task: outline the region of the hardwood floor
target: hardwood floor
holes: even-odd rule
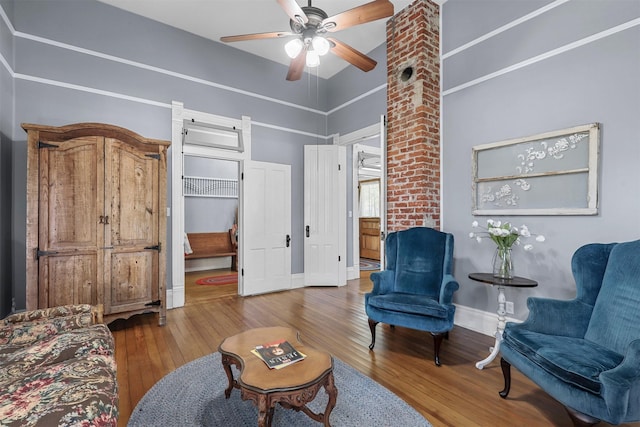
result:
[[[498,359],[481,371],[475,368],[475,362],[485,357],[493,338],[459,327],[454,328],[441,347],[441,368],[435,367],[433,360],[433,341],[428,333],[397,327],[393,331],[386,325],[378,325],[377,342],[374,352],[369,351],[370,335],[363,304],[364,294],[372,287],[367,279],[359,279],[339,288],[305,288],[259,296],[243,297],[226,293],[216,296],[218,286],[187,287],[185,307],[167,311],[167,325],[159,328],[155,314],[139,315],[125,321],[119,320],[110,325],[115,339],[120,393],[120,425],[125,427],[133,409],[144,393],[165,375],[184,364],[215,351],[223,338],[250,328],[269,326],[287,326],[298,329],[305,344],[328,350],[335,356],[394,392],[427,418],[435,426],[572,426],[563,407],[513,368],[510,398],[503,400],[497,395],[503,384]]]

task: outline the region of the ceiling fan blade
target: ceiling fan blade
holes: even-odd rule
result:
[[[268,32],[266,33],[261,33],[249,34],[230,36],[221,37],[219,41],[226,42],[232,42],[263,39],[277,38],[291,36],[296,35],[290,32]]]
[[[292,59],[286,78],[286,80],[291,81],[301,80],[300,79],[304,70],[306,59],[306,54],[307,50],[305,46],[301,51],[296,58]]]
[[[333,38],[326,38],[332,43],[331,52],[343,59],[349,62],[353,65],[366,72],[374,69],[377,64],[377,62],[371,58],[348,45]]]
[[[285,11],[290,18],[290,19],[303,25],[308,22],[308,18],[305,13],[295,0],[276,0]]]
[[[321,26],[330,32],[335,32],[353,26],[373,21],[387,17],[393,16],[394,12],[394,6],[389,0],[376,0],[369,3],[362,5],[327,18],[322,21]]]

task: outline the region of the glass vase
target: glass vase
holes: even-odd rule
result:
[[[511,249],[510,247],[497,247],[494,255],[493,262],[493,276],[498,278],[505,279],[510,279],[514,277],[514,272]]]

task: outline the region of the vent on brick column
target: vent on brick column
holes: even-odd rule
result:
[[[413,73],[413,67],[409,66],[402,71],[400,75],[400,79],[402,82],[406,82],[412,77]]]

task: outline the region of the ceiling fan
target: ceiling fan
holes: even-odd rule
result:
[[[276,0],[290,18],[290,31],[249,34],[221,37],[221,42],[234,42],[252,40],[276,38],[292,38],[285,46],[285,50],[291,61],[286,79],[290,81],[300,80],[305,66],[312,67],[318,66],[320,62],[319,57],[330,51],[334,54],[366,72],[375,68],[377,62],[371,58],[348,45],[332,37],[328,37],[328,33],[336,32],[357,25],[392,16],[394,12],[393,4],[387,0],[376,0],[329,17],[323,10],[311,5],[311,0],[308,0],[308,6],[300,7],[295,0]]]

